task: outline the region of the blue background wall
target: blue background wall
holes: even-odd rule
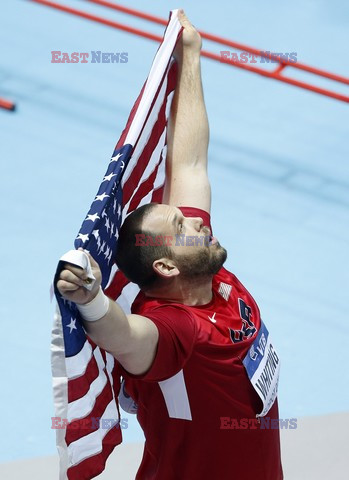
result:
[[[51,390],[49,345],[53,308],[49,301],[49,287],[58,258],[71,247],[135,99],[146,77],[157,47],[156,43],[22,0],[1,0],[0,5],[0,96],[14,99],[19,106],[15,114],[0,110],[1,206],[1,303],[2,347],[0,351],[2,420],[1,461],[55,453],[55,442],[50,420],[54,414]],[[254,295],[282,356],[282,376],[280,388],[280,416],[287,418],[349,410],[347,352],[349,335],[347,298],[348,294],[349,148],[348,105],[205,59],[202,64],[204,86],[211,130],[210,169],[213,191],[213,221],[216,234],[229,253],[227,266],[235,272]],[[135,0],[127,4],[165,18],[171,8],[183,7],[197,28],[266,50],[296,53],[299,60],[349,77],[347,58],[349,7],[345,1],[228,1],[182,1],[181,6],[168,1],[143,3]],[[93,50],[128,52],[128,64],[51,64],[51,50],[89,52]],[[163,28],[80,1],[64,3],[161,34]],[[125,441],[140,440],[143,436],[132,418],[124,435]],[[204,43],[204,47],[219,54],[221,45]],[[289,73],[296,78],[310,79],[309,74]],[[348,93],[348,87],[332,85],[340,91]],[[332,82],[321,80],[318,85],[329,86]]]

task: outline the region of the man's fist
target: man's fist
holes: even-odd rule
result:
[[[92,290],[87,290],[85,287],[88,281],[88,276],[86,270],[68,263],[64,264],[64,269],[61,271],[57,285],[58,290],[64,298],[78,304],[84,304],[88,303],[94,299],[98,292],[101,284],[101,272],[98,264],[87,251],[84,251],[88,256],[92,269],[92,273],[96,279],[94,284]]]
[[[182,35],[179,39],[174,52],[174,55],[177,60],[181,59],[184,53],[194,53],[199,54],[201,49],[202,43],[201,36],[186,16],[183,10],[179,10],[178,14],[178,18],[180,22],[184,29],[183,30]]]

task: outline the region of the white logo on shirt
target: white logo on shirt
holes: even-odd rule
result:
[[[216,312],[213,312],[215,313],[211,316],[213,317],[209,317],[208,315],[209,320],[210,320],[214,323],[216,323],[216,319],[215,318]]]

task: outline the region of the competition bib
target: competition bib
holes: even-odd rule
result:
[[[265,416],[273,405],[277,395],[280,366],[280,360],[278,355],[270,338],[269,332],[263,322],[261,322],[261,327],[258,334],[243,361],[246,370],[251,383],[261,399],[263,403],[263,407],[262,412],[256,415],[258,417]]]

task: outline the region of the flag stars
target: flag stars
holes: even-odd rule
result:
[[[71,318],[70,324],[66,325],[68,329],[69,327],[70,329],[70,333],[69,331],[70,335],[74,329],[77,330],[76,323],[76,319]]]
[[[105,224],[106,229],[109,234],[110,225],[109,220],[109,219],[110,218],[106,217]]]
[[[118,205],[118,209],[117,214],[120,219],[121,213],[121,207],[122,206]]]
[[[99,254],[103,252],[105,247],[106,243],[107,242],[103,241],[103,244],[102,244],[98,253]]]
[[[82,240],[83,243],[87,242],[89,239],[89,235],[85,234],[79,233],[76,239],[78,240]]]
[[[108,195],[104,192],[104,193],[100,195],[96,195],[96,197],[94,201],[104,201],[105,197],[106,198],[110,196]]]
[[[117,201],[118,200],[114,199],[113,206],[113,212],[115,215],[117,205]]]
[[[91,215],[92,214],[88,214],[86,219],[85,220],[85,221],[92,220],[90,221],[94,222],[98,219],[100,218],[96,212],[95,214]]]
[[[111,158],[110,163],[113,162],[117,162],[122,155],[123,155],[122,153],[118,153],[118,154]]]
[[[66,299],[65,297],[61,296],[60,297],[63,301],[65,306],[66,304],[70,307],[72,307],[72,303],[71,301]]]
[[[93,230],[92,235],[95,237],[96,241],[99,237],[99,230],[97,229],[95,230]]]
[[[110,249],[108,245],[104,253],[105,259],[107,259],[110,253]]]
[[[123,170],[125,166],[125,163],[122,161],[121,160],[120,169]]]
[[[110,174],[106,176],[105,175],[103,180],[102,183],[105,181],[109,181],[108,182],[115,176],[116,176],[116,174],[110,173]]]

